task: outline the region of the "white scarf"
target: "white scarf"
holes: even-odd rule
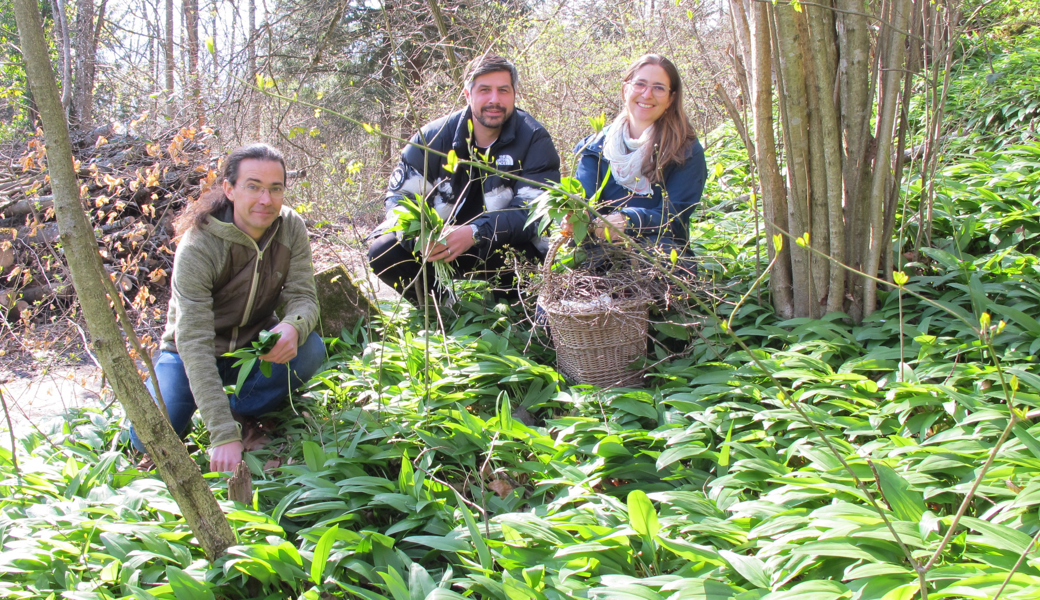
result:
[[[623,113],[611,125],[606,134],[603,149],[603,155],[610,163],[611,173],[618,184],[639,195],[651,195],[651,183],[643,174],[641,170],[646,153],[653,150],[648,143],[653,134],[653,125],[648,126],[637,140],[630,138],[627,120]]]

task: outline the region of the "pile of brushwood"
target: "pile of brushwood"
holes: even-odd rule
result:
[[[74,164],[79,176],[81,199],[95,229],[103,261],[125,302],[134,307],[139,324],[160,320],[173,260],[173,218],[178,209],[216,179],[215,163],[206,141],[210,133],[187,128],[167,131],[153,138],[118,131],[111,125],[80,135],[74,142]],[[42,134],[29,139],[23,154],[0,165],[0,308],[9,323],[19,321],[26,327],[63,314],[72,306],[74,294],[59,238]]]

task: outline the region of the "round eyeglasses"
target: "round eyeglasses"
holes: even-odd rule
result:
[[[627,82],[638,95],[643,95],[649,87],[654,97],[664,97],[672,91],[669,88],[661,84],[651,84],[641,79]]]

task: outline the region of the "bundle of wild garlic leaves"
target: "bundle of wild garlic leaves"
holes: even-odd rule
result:
[[[388,232],[400,232],[400,237],[414,240],[413,253],[418,257],[437,243],[446,243],[447,223],[433,207],[419,196],[412,198],[402,198],[393,210],[394,224]],[[457,298],[453,282],[455,270],[451,264],[445,261],[433,261],[435,281],[446,292],[448,301],[455,302]]]

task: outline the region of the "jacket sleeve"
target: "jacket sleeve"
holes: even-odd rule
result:
[[[516,181],[513,196],[505,209],[487,212],[473,221],[478,229],[478,236],[485,239],[495,239],[498,246],[509,243],[516,244],[530,241],[535,237],[536,224],[524,227],[529,215],[529,203],[544,191],[542,187],[525,182]],[[518,176],[535,181],[543,185],[560,182],[560,158],[548,133],[542,128],[534,130],[531,142],[520,165]]]
[[[579,155],[579,160],[574,177],[579,180],[584,190],[586,199],[591,198],[602,183],[603,176],[605,178],[607,164],[601,153],[593,150],[592,147],[597,136],[595,134],[584,139],[575,146],[574,153]]]
[[[287,227],[287,241],[290,248],[290,266],[280,299],[285,303],[284,316],[281,322],[290,324],[297,330],[299,344],[303,344],[318,322],[319,314],[311,251],[305,223],[295,212],[290,210],[285,220]]]
[[[411,138],[408,145],[402,150],[399,160],[389,179],[384,201],[387,216],[403,197],[418,194],[425,196],[433,187],[440,174],[434,171],[428,160],[427,152],[414,144],[423,144],[424,132],[420,131]]]
[[[631,227],[643,236],[661,235],[672,238],[681,245],[685,245],[689,236],[689,222],[692,214],[701,197],[706,179],[706,163],[702,147],[696,140],[692,145],[683,164],[673,166],[665,178],[664,192],[661,196],[661,206],[652,208],[627,207],[620,210],[628,219]]]
[[[207,251],[209,245],[222,246],[222,242],[216,238],[208,239],[193,228],[183,238],[175,256],[171,289],[179,310],[175,334],[176,347],[184,366],[191,391],[202,418],[210,433],[211,446],[216,446],[242,439],[239,428],[231,413],[230,405],[217,368],[214,343],[215,331],[213,307],[213,290],[216,278],[222,265],[217,264],[217,256],[227,256],[226,252]]]

